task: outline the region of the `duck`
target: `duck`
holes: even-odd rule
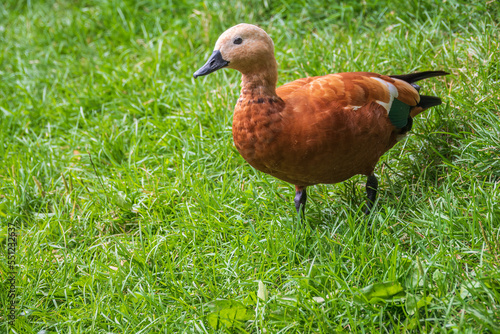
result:
[[[307,187],[319,184],[336,184],[357,175],[365,175],[367,200],[364,212],[368,215],[374,206],[378,189],[378,181],[374,172],[379,159],[411,130],[414,117],[427,109],[442,104],[440,97],[420,95],[420,88],[415,82],[425,79],[450,74],[444,71],[427,71],[401,75],[384,75],[368,72],[344,72],[301,78],[277,87],[278,65],[275,57],[273,40],[265,31],[256,25],[242,23],[228,29],[220,35],[211,54],[205,64],[194,73],[194,78],[207,75],[223,68],[235,69],[241,73],[241,92],[234,109],[232,131],[235,146],[243,158],[254,168],[295,186],[295,207],[298,214],[303,216],[307,199]]]

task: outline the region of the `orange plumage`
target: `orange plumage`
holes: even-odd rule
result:
[[[411,127],[412,117],[429,107],[442,103],[438,98],[420,96],[414,81],[447,73],[437,71],[391,77],[367,72],[342,73],[298,79],[276,89],[277,69],[272,40],[261,28],[247,24],[240,24],[224,32],[217,42],[214,52],[206,64],[195,73],[195,77],[208,74],[222,67],[234,68],[242,73],[242,90],[234,111],[233,126],[233,137],[235,145],[244,159],[257,169],[295,185],[297,192],[295,200],[297,211],[304,208],[306,200],[306,187],[314,184],[325,183],[329,184],[343,181],[357,174],[367,175],[368,211],[375,199],[377,184],[373,171],[380,157],[396,143]]]

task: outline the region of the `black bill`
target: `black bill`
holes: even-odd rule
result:
[[[207,75],[215,71],[228,65],[229,61],[224,60],[219,50],[215,50],[209,58],[205,65],[199,69],[199,70],[194,73],[194,78],[201,76]]]

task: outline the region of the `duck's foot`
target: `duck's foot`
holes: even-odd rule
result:
[[[297,212],[297,213],[303,217],[304,216],[305,206],[307,199],[306,187],[296,186],[295,185],[296,191],[296,195],[294,199]]]
[[[370,214],[372,208],[375,202],[375,201],[377,194],[378,185],[378,181],[375,175],[374,174],[369,176],[368,176],[366,184],[367,199],[368,198],[366,207],[365,212],[366,215]]]

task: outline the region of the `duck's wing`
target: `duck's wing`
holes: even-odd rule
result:
[[[299,89],[305,85],[319,78],[323,78],[320,76],[317,76],[313,77],[308,77],[299,79],[285,84],[277,88],[276,91],[279,97],[283,99],[285,99],[291,94],[298,89]]]
[[[317,77],[300,79],[280,87],[277,92],[284,101],[293,105],[296,112],[309,111],[338,112],[344,110],[356,110],[374,102],[382,106],[387,112],[391,121],[395,127],[402,128],[407,124],[411,109],[419,104],[420,98],[418,91],[411,84],[400,79],[369,72],[346,72]]]

